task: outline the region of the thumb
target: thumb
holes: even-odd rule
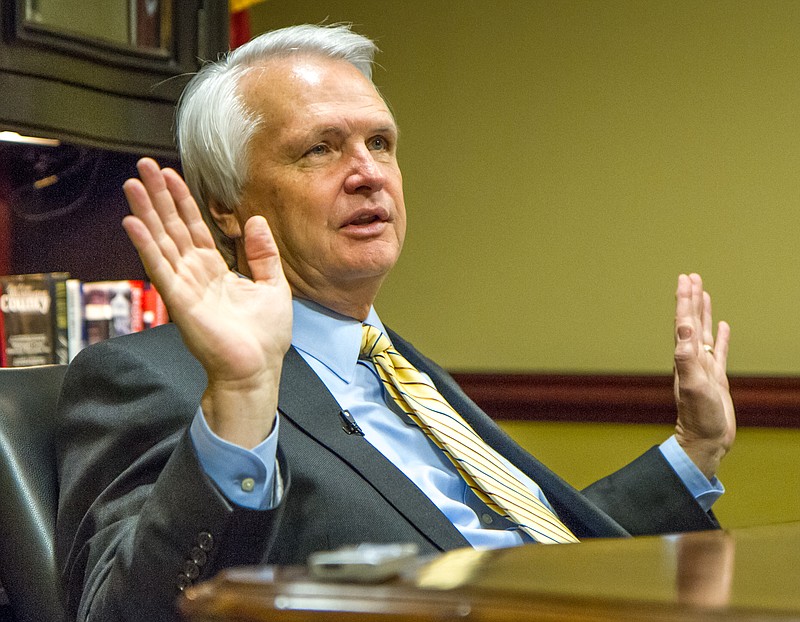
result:
[[[283,278],[283,272],[278,248],[265,217],[259,215],[249,218],[245,224],[244,233],[244,246],[246,258],[253,280],[257,282],[262,281],[273,283]]]

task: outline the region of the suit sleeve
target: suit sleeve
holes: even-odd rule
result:
[[[582,493],[607,514],[612,517],[627,531],[633,535],[650,535],[720,528],[712,512],[704,511],[669,464],[657,447],[653,447],[628,465],[584,489]]]
[[[112,339],[82,351],[66,374],[59,410],[58,456],[60,496],[56,538],[57,562],[62,573],[70,616],[78,620],[176,620],[175,603],[182,587],[210,577],[224,567],[259,562],[268,549],[282,509],[260,512],[232,506],[202,470],[187,431],[206,381],[201,367],[186,353],[173,327],[124,338]],[[160,337],[155,347],[147,347],[149,342]]]

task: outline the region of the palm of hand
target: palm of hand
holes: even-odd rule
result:
[[[196,249],[194,256],[185,259],[185,265],[177,270],[168,292],[163,295],[170,309],[175,309],[173,318],[193,354],[203,365],[209,375],[220,381],[240,381],[256,376],[277,359],[281,360],[291,341],[291,292],[283,275],[271,281],[254,281],[239,276],[229,270],[215,249]]]
[[[724,367],[710,353],[700,352],[698,363],[702,370],[699,381],[686,379],[682,380],[676,372],[675,377],[675,395],[678,408],[678,417],[676,425],[676,437],[683,447],[694,443],[712,441],[718,443],[722,452],[727,453],[734,441],[736,432],[735,413],[728,380]]]
[[[249,219],[244,228],[245,254],[253,279],[241,278],[231,271],[216,248],[212,237],[190,192],[178,174],[170,169],[160,169],[155,161],[144,158],[138,164],[141,180],[131,179],[123,186],[133,214],[124,219],[123,224],[142,260],[144,267],[163,298],[172,319],[181,331],[186,345],[207,371],[210,384],[218,381],[251,389],[267,374],[279,370],[291,339],[291,292],[282,269],[279,253],[266,221],[261,216]]]

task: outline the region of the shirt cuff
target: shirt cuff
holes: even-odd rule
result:
[[[703,474],[685,452],[673,435],[659,446],[662,454],[704,511],[708,512],[714,503],[725,491],[724,487],[715,475],[710,481]]]
[[[283,495],[283,482],[276,456],[280,418],[276,415],[275,423],[272,431],[267,438],[251,450],[230,443],[219,437],[209,428],[201,408],[198,408],[190,428],[190,436],[200,463],[206,473],[230,501],[240,506],[257,510],[265,510],[274,509],[280,502]]]

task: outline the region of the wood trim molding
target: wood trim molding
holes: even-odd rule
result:
[[[675,423],[675,410],[671,375],[636,375],[453,373],[454,377],[469,396],[491,416],[498,420],[622,423]],[[741,376],[730,378],[731,387],[739,426],[776,427],[800,427],[800,377],[767,377]]]

